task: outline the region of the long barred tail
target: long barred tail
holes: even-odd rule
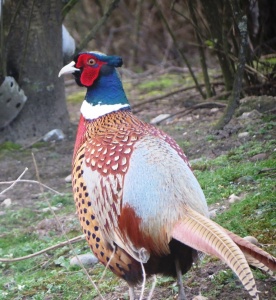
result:
[[[271,276],[276,270],[276,258],[274,257],[270,254],[253,244],[244,239],[230,231],[227,230],[223,228],[223,229],[228,235],[239,247],[243,252],[245,255],[247,259],[249,264],[262,270],[270,274]]]
[[[218,257],[226,263],[236,274],[253,299],[259,299],[258,293],[253,275],[249,266],[250,264],[259,268],[271,274],[271,271],[274,271],[276,267],[276,259],[266,252],[229,231],[226,230],[222,227],[211,220],[205,217],[188,207],[185,220],[177,223],[173,228],[171,237],[193,248],[208,254]]]

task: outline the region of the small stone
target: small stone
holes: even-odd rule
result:
[[[217,210],[219,209],[211,209],[213,210],[209,211],[209,217],[212,219],[216,217],[217,215]]]
[[[197,296],[192,298],[192,300],[208,300],[208,298],[204,296],[200,295]]]
[[[234,195],[236,194],[231,194],[228,199],[229,201],[229,203],[233,203],[237,201],[241,200],[241,197]]]
[[[46,142],[55,141],[63,140],[65,137],[65,135],[62,130],[58,129],[54,129],[48,132],[48,133],[44,135],[43,140],[44,141]]]
[[[170,116],[170,114],[161,114],[151,120],[150,123],[153,124],[157,124],[159,123]]]
[[[238,177],[237,182],[240,184],[246,184],[254,182],[254,178],[251,176],[243,176],[239,178]]]
[[[212,113],[217,113],[219,110],[220,109],[216,107],[214,108],[213,108],[209,111]]]
[[[52,208],[48,207],[41,209],[42,212],[54,211],[58,211],[56,210],[60,209],[54,206],[50,207]]]
[[[70,173],[67,177],[66,176],[64,180],[66,181],[64,182],[71,183],[72,179],[72,177]]]
[[[260,153],[256,155],[255,155],[249,159],[251,160],[249,161],[255,161],[266,160],[264,159],[268,158],[268,154],[266,153]]]
[[[238,118],[243,119],[257,119],[261,117],[262,115],[261,113],[256,110],[253,110],[249,112],[245,112]]]
[[[247,138],[249,136],[249,132],[242,132],[238,134],[238,138]]]
[[[251,243],[255,245],[258,245],[259,244],[257,239],[255,237],[251,236],[247,236],[242,239],[244,239]]]
[[[10,198],[8,198],[4,200],[1,204],[1,206],[5,206],[3,207],[8,208],[11,206],[12,202]]]
[[[187,116],[185,119],[185,121],[190,122],[194,121],[192,120],[194,119],[190,116]]]
[[[98,259],[91,253],[86,253],[88,254],[81,254],[76,257],[77,256],[72,257],[70,260],[70,265],[73,266],[75,265],[80,266],[80,261],[84,266],[91,267],[98,263]],[[77,258],[78,256],[78,260]]]

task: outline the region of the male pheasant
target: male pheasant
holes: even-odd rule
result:
[[[249,264],[271,273],[276,270],[276,259],[261,249],[222,227],[209,219],[205,197],[184,153],[172,138],[160,130],[140,120],[133,115],[116,68],[122,66],[122,59],[117,56],[108,56],[98,52],[79,53],[73,61],[61,69],[59,75],[72,73],[78,85],[87,87],[87,93],[81,108],[81,115],[76,140],[73,158],[72,182],[75,202],[80,222],[91,249],[103,264],[108,266],[116,275],[126,280],[130,288],[130,299],[135,299],[134,286],[147,276],[159,273],[177,276],[179,285],[179,299],[186,299],[182,283],[182,274],[188,271],[199,256],[201,252],[216,256],[229,265],[239,278],[253,299],[259,299],[255,283]]]

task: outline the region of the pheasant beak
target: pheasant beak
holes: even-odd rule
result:
[[[63,67],[60,71],[58,75],[59,78],[61,75],[74,73],[75,71],[79,71],[81,70],[74,67],[75,66],[75,62],[73,61]]]

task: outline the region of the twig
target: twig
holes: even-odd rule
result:
[[[151,288],[148,296],[147,300],[151,300],[156,286],[157,280],[157,276],[155,275],[153,275],[153,280]]]
[[[11,182],[11,185],[0,193],[0,195],[2,195],[6,193],[6,192],[14,187],[16,183],[20,181],[20,180],[24,175],[27,171],[28,169],[29,168],[25,168],[25,169],[21,174],[15,181]],[[1,185],[1,181],[0,183]]]
[[[10,184],[12,185],[1,192],[0,191],[0,195],[5,194],[9,189],[13,188],[13,186],[17,183],[32,183],[37,184],[59,195],[63,195],[63,194],[42,183],[34,180],[32,180],[18,179],[20,178],[24,175],[25,171],[29,169],[27,167],[24,172],[21,174],[19,178],[13,181],[0,182],[0,185],[6,184]]]
[[[168,93],[160,96],[154,97],[151,98],[140,102],[136,104],[132,105],[132,109],[134,109],[143,105],[149,103],[164,99],[165,98],[172,96],[179,93],[187,91],[192,89],[196,89],[197,88],[194,84],[193,86],[191,86],[179,89]],[[216,83],[212,83],[212,85],[217,85],[224,84],[221,82],[214,82]],[[201,87],[205,86],[205,84],[200,84]],[[212,99],[214,98],[212,97],[208,99]],[[218,97],[219,96],[215,96],[213,97]]]
[[[174,95],[188,90],[196,88],[195,86],[191,86],[191,87],[182,88],[165,94],[160,96],[154,97],[140,102],[136,104],[132,105],[132,109],[134,109],[148,103],[154,102]]]
[[[187,109],[188,108],[186,108],[168,116],[160,121],[159,124],[164,121],[173,117],[177,115],[181,115],[182,113],[182,116],[186,115],[197,109],[208,108],[212,108],[217,107],[222,108],[226,107],[226,104],[222,103],[214,102],[204,102],[197,104]]]
[[[67,2],[62,9],[62,18],[64,19],[65,17],[68,13],[74,6],[78,1],[79,0],[71,0]]]
[[[191,75],[196,86],[198,91],[204,99],[206,98],[201,88],[189,62],[187,58],[184,54],[183,51],[181,51],[177,41],[174,34],[167,21],[166,17],[165,17],[161,8],[159,5],[158,0],[155,0],[154,2],[159,12],[161,18],[167,30],[167,31],[171,37],[176,48],[180,56],[184,62],[187,66]]]
[[[108,5],[107,9],[104,14],[98,21],[94,26],[91,31],[87,34],[80,44],[78,48],[77,46],[76,53],[77,53],[84,49],[91,40],[95,38],[96,35],[100,29],[104,24],[111,14],[112,12],[117,6],[120,0],[111,0]]]
[[[51,246],[42,250],[29,255],[24,256],[16,258],[8,259],[4,258],[0,258],[0,262],[8,263],[12,263],[15,262],[29,259],[42,254],[49,251],[65,246],[71,243],[75,243],[81,241],[85,239],[85,235],[82,235],[78,236],[66,241],[58,243],[58,244]]]

